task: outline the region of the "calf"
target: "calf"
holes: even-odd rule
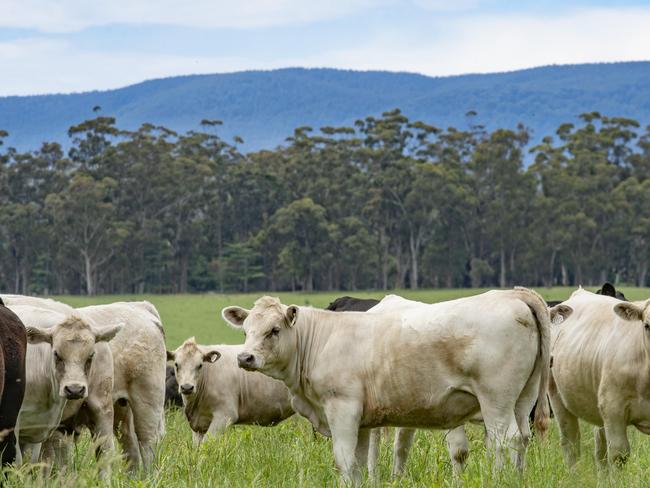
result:
[[[215,345],[209,346],[197,345],[193,336],[174,351],[166,353],[168,360],[173,361],[183,401],[185,415],[190,424],[196,446],[201,442],[205,434],[214,436],[220,434],[231,424],[251,424],[265,426],[272,426],[293,415],[289,391],[283,383],[258,373],[246,372],[238,367],[237,357],[244,349],[243,345]]]
[[[168,406],[175,406],[182,407],[183,405],[182,398],[179,392],[178,384],[176,378],[175,374],[175,370],[173,366],[167,365],[166,368],[165,399],[165,404]]]
[[[530,290],[516,289],[507,291],[493,291],[471,297],[389,313],[331,312],[283,304],[271,297],[260,298],[251,311],[238,307],[226,307],[222,313],[225,321],[247,333],[244,348],[238,355],[238,364],[244,369],[262,372],[285,383],[293,395],[293,409],[308,418],[321,433],[332,436],[335,460],[344,478],[358,483],[360,474],[357,468],[366,462],[370,428],[384,426],[449,429],[462,425],[481,412],[497,466],[502,466],[506,449],[515,461],[522,457],[526,439],[520,434],[529,419],[519,400],[534,395],[544,406],[549,368],[549,311],[541,298]],[[541,408],[536,421],[542,430],[548,422],[548,408]]]
[[[2,466],[12,463],[16,457],[16,437],[14,431],[25,391],[25,360],[27,339],[24,325],[15,313],[6,307],[0,299],[0,451],[2,455]]]
[[[626,430],[631,424],[643,433],[650,434],[650,388],[650,300],[639,302],[624,302],[608,296],[603,296],[579,289],[566,302],[575,312],[555,330],[552,349],[553,359],[550,393],[552,405],[559,425],[564,456],[567,465],[573,465],[579,456],[580,438],[578,419],[582,419],[594,426],[596,460],[602,464],[610,462],[618,465],[627,459],[630,449]]]

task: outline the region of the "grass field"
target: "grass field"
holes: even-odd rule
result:
[[[158,487],[195,486],[270,486],[336,486],[338,477],[334,465],[330,441],[313,435],[310,425],[303,418],[292,418],[275,428],[235,426],[219,438],[206,441],[198,450],[192,447],[190,428],[180,410],[170,409],[167,418],[167,433],[159,446],[154,469],[150,473],[130,474],[118,458],[113,459],[110,486]],[[579,487],[597,486],[650,487],[650,440],[633,429],[629,430],[633,452],[624,470],[597,470],[592,456],[593,440],[590,426],[582,424],[582,456],[575,468],[568,470],[563,464],[557,429],[553,423],[549,438],[541,445],[534,440],[528,452],[526,471],[522,475],[510,468],[494,475],[484,452],[482,427],[469,427],[471,457],[459,485],[470,487],[488,486],[501,487]],[[242,343],[243,336],[225,325],[220,316],[222,307],[235,304],[250,307],[259,294],[212,295],[59,297],[61,301],[77,306],[125,300],[148,299],[160,310],[166,331],[168,348],[173,349],[188,337],[195,336],[199,344]],[[444,432],[420,431],[410,455],[405,475],[397,480],[390,480],[391,448],[388,439],[383,442],[380,459],[380,486],[456,486],[446,451]],[[6,486],[88,487],[100,484],[91,438],[85,435],[76,447],[67,469],[54,471],[50,479],[43,479],[36,468],[28,466],[7,470]],[[424,290],[397,292],[406,297],[427,302],[436,302],[477,293],[481,290]],[[282,302],[323,307],[341,293],[279,293]],[[566,288],[538,289],[545,299],[566,299],[572,290]],[[629,300],[650,297],[650,289],[622,288]],[[366,292],[354,296],[382,298],[381,292]]]

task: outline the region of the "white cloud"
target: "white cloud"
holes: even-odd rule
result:
[[[30,28],[46,32],[67,32],[83,30],[90,27],[114,24],[157,24],[183,26],[221,28],[225,27],[242,28],[292,24],[331,19],[383,4],[385,0],[333,0],[323,1],[283,0],[105,0],[98,1],[85,0],[0,0],[0,26]]]
[[[417,72],[436,76],[443,75],[505,71],[543,65],[644,60],[650,60],[650,8],[630,9],[601,9],[579,10],[559,16],[505,15],[473,15],[437,26],[435,40],[424,40],[419,33],[390,35],[382,34],[358,47],[330,52],[304,60],[304,64],[310,66],[329,66],[362,69],[382,69]]]
[[[3,68],[0,80],[0,95],[63,92],[113,88],[152,78],[183,74],[223,72],[251,69],[266,69],[290,66],[330,67],[420,72],[431,75],[440,75],[511,70],[549,64],[641,60],[649,58],[650,34],[650,8],[628,9],[594,9],[574,11],[560,16],[504,15],[465,15],[452,22],[448,19],[435,25],[435,37],[429,39],[420,32],[406,32],[385,29],[358,45],[347,49],[330,49],[303,56],[280,51],[271,60],[252,51],[246,57],[210,56],[177,56],[139,52],[135,46],[130,52],[89,51],[65,41],[38,38],[0,43],[0,64]]]
[[[71,32],[93,27],[114,24],[150,25],[155,24],[194,27],[219,28],[254,28],[268,26],[290,25],[329,20],[392,5],[406,10],[413,5],[426,10],[443,12],[465,10],[478,6],[479,0],[324,0],[111,0],[0,0],[0,27],[30,28],[45,32]]]

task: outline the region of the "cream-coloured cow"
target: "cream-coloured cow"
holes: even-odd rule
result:
[[[549,359],[549,312],[543,300],[531,290],[517,289],[509,291],[493,291],[471,297],[391,313],[333,312],[282,304],[276,298],[262,297],[250,311],[239,307],[226,307],[222,313],[225,320],[246,333],[244,351],[237,356],[240,367],[262,372],[285,383],[292,394],[294,410],[307,418],[321,433],[332,436],[335,460],[344,478],[358,482],[360,474],[357,467],[366,463],[370,428],[384,426],[449,429],[460,426],[481,413],[488,433],[488,442],[494,453],[497,467],[503,464],[507,448],[514,463],[524,447],[519,424],[527,421],[527,416],[519,413],[519,400],[525,392],[536,387],[539,405],[538,426],[542,430],[548,421],[546,394]],[[542,381],[533,373],[541,370]]]
[[[153,446],[164,432],[164,393],[166,356],[163,329],[159,313],[150,302],[118,302],[113,304],[92,306],[75,309],[63,303],[48,299],[18,295],[1,295],[8,305],[25,304],[36,305],[53,313],[75,314],[99,326],[104,326],[117,322],[124,322],[124,330],[105,347],[110,356],[110,366],[93,370],[90,380],[90,393],[87,401],[68,401],[61,418],[62,430],[74,431],[86,425],[94,433],[102,436],[105,449],[113,447],[113,437],[104,435],[107,430],[116,432],[132,468],[136,468],[142,463],[148,468],[153,458]],[[65,451],[68,443],[61,438],[60,432],[55,432],[44,448],[49,458],[57,454],[60,461],[66,459]]]
[[[466,461],[469,454],[469,443],[463,425],[447,432],[445,436],[450,457],[455,474],[460,474],[464,470]],[[401,428],[396,431],[394,447],[393,477],[402,474],[414,437],[415,429]],[[396,295],[388,295],[367,312],[382,313],[400,311],[416,307],[428,306],[429,304],[404,298]],[[532,383],[522,394],[517,403],[516,415],[526,415],[530,418],[530,413],[534,407],[537,399],[542,370],[538,368],[533,372]],[[570,308],[562,303],[549,309],[551,322],[556,323],[561,322],[573,312]],[[378,455],[379,429],[372,433],[376,438],[371,440],[371,447],[369,451],[369,470],[376,465],[376,459]],[[529,423],[518,419],[524,447],[528,444],[531,434]],[[482,420],[480,413],[471,421],[478,422]],[[544,435],[543,429],[540,435]],[[522,458],[519,463],[523,462]],[[536,381],[533,377],[537,377]]]
[[[578,288],[565,303],[573,309],[573,314],[554,330],[552,353],[553,361],[550,391],[551,401],[560,430],[565,460],[568,465],[574,465],[579,455],[579,418],[594,425],[595,450],[596,460],[603,465],[608,461],[618,465],[627,459],[630,449],[626,429],[631,425],[650,435],[650,300],[642,302],[622,302],[615,298],[595,294]]]
[[[263,426],[272,426],[293,415],[289,391],[283,383],[260,373],[245,371],[238,367],[237,357],[243,350],[243,345],[198,345],[193,336],[174,351],[166,353],[168,360],[173,361],[180,392],[182,396],[185,415],[193,432],[194,441],[197,446],[206,434],[215,436],[223,432],[230,424],[251,424]]]
[[[110,350],[106,345],[123,327],[122,322],[101,327],[93,324],[77,315],[66,315],[53,311],[27,305],[11,305],[10,309],[19,316],[26,326],[28,341],[26,361],[26,390],[16,426],[16,437],[20,448],[18,461],[22,462],[22,454],[31,451],[31,461],[38,461],[41,446],[59,425],[65,408],[70,403],[93,400],[89,394],[91,379],[94,373],[112,367]],[[107,426],[98,418],[100,425],[98,430],[104,450],[112,448],[112,418],[107,430],[101,428]]]
[[[162,326],[159,315],[153,305],[146,302],[118,302],[110,304],[90,306],[76,309],[79,315],[101,325],[116,320],[124,322],[124,330],[109,343],[113,355],[114,373],[113,395],[115,418],[114,428],[122,444],[132,469],[142,463],[145,469],[150,467],[154,456],[154,447],[164,433],[164,399],[165,389],[166,351]]]

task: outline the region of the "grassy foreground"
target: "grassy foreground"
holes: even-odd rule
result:
[[[218,439],[209,439],[198,450],[192,446],[191,432],[181,410],[171,409],[167,415],[167,433],[159,446],[154,468],[150,473],[129,474],[117,456],[112,461],[112,475],[108,484],[115,487],[230,486],[336,486],[338,477],[334,466],[330,440],[313,436],[309,423],[301,418],[292,418],[275,428],[235,426]],[[557,429],[553,423],[549,438],[541,445],[534,440],[528,452],[527,467],[522,476],[512,468],[494,474],[484,452],[482,427],[468,427],[470,439],[470,459],[460,484],[469,487],[491,486],[498,487],[558,487],[591,486],[639,487],[650,486],[650,440],[633,429],[629,430],[632,454],[624,470],[598,471],[591,455],[593,444],[590,425],[582,424],[582,457],[575,468],[568,470],[563,464]],[[234,304],[249,307],[260,294],[214,295],[59,297],[61,301],[77,306],[125,300],[147,299],[156,305],[162,316],[166,331],[168,348],[174,349],[187,337],[194,335],[201,344],[242,343],[243,336],[225,325],[220,316],[221,307]],[[390,467],[392,460],[390,440],[383,440],[380,462],[381,486],[456,486],[446,450],[444,433],[437,431],[419,431],[404,474],[399,480],[390,480]],[[100,484],[91,438],[85,434],[72,453],[68,469],[54,471],[50,478],[42,479],[37,468],[30,466],[6,470],[6,486],[88,487]],[[427,302],[434,302],[475,294],[481,290],[424,290],[397,292],[403,296]],[[324,307],[341,293],[294,294],[280,293],[282,302]],[[547,299],[567,298],[572,289],[554,288],[537,290]],[[630,300],[650,298],[650,289],[621,288]],[[354,293],[355,296],[382,298],[382,292]]]

